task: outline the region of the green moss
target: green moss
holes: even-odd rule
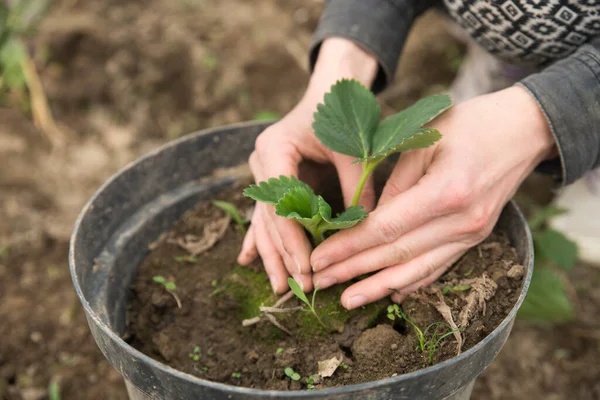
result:
[[[293,313],[275,314],[276,318],[291,331],[303,337],[325,336],[335,332],[341,332],[346,322],[353,317],[365,317],[367,326],[373,325],[376,319],[387,307],[388,302],[380,302],[349,311],[343,308],[340,302],[341,294],[351,283],[334,286],[325,290],[316,292],[315,308],[319,316],[327,327],[327,330],[321,325],[312,313],[307,310]],[[260,306],[272,306],[279,298],[273,294],[267,275],[264,271],[257,272],[250,268],[237,265],[230,274],[226,276],[217,291],[219,296],[227,296],[237,304],[237,315],[240,320],[252,318],[260,315]],[[265,338],[279,338],[283,333],[272,325],[272,329],[262,330],[261,335]],[[295,302],[297,306],[303,304],[296,299],[292,299],[285,307],[291,307],[290,303]],[[308,295],[310,299],[312,294]]]
[[[249,268],[237,265],[224,279],[221,286],[218,290],[220,295],[224,295],[228,296],[238,304],[238,315],[241,320],[259,316],[261,306],[270,305],[274,304],[277,300],[277,296],[273,293],[267,276],[265,272],[257,272]]]

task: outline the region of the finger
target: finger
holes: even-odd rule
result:
[[[350,207],[353,201],[354,195],[362,176],[363,170],[362,164],[352,164],[355,158],[348,156],[335,154],[333,157],[333,162],[339,178],[345,205],[346,208]],[[375,194],[373,177],[371,175],[365,183],[359,200],[357,204],[362,206],[368,211],[372,210],[375,205]]]
[[[258,223],[254,226],[256,230],[255,235],[261,239],[256,242],[258,251],[260,255],[266,272],[269,277],[273,291],[277,294],[281,294],[287,291],[287,281],[288,275],[280,255],[272,241],[264,223]]]
[[[398,290],[402,294],[404,289],[415,283],[434,275],[440,269],[444,270],[460,257],[468,247],[461,243],[451,243],[421,256],[407,263],[386,268],[378,273],[355,284],[346,289],[342,295],[341,300],[343,306],[350,310],[378,300],[391,294],[394,290]]]
[[[316,272],[313,278],[315,285],[322,289],[331,286],[336,283],[342,283],[361,275],[382,269],[389,266],[407,263],[412,259],[435,249],[452,241],[462,240],[465,235],[461,235],[458,231],[460,215],[449,215],[433,220],[418,228],[402,236],[392,243],[376,246],[361,252],[347,259],[329,266]]]
[[[401,294],[399,293],[395,293],[391,296],[391,300],[395,303],[400,304],[406,299],[407,295]]]
[[[266,205],[260,204],[266,220],[265,225],[273,243],[281,256],[285,267],[289,275],[302,284],[303,290],[307,291],[312,290],[312,277],[301,270],[300,264],[296,260],[287,250],[286,246],[283,241],[279,231],[276,226],[276,221],[281,220],[292,223],[292,228],[301,228],[297,225],[294,225],[294,221],[289,221],[279,217],[274,214],[266,214],[271,212],[266,209]],[[307,262],[307,272],[310,272],[310,267]],[[308,255],[310,251],[309,249],[305,260],[308,260]],[[303,238],[307,238],[305,234]]]
[[[319,271],[335,263],[340,262],[366,249],[395,241],[402,235],[422,225],[441,214],[436,204],[437,193],[436,186],[420,182],[402,194],[391,201],[378,207],[367,217],[365,221],[352,228],[336,233],[316,248],[313,252],[310,259],[314,271]]]
[[[270,215],[273,226],[279,240],[277,244],[282,254],[286,254],[290,258],[284,258],[286,267],[291,275],[300,274],[311,274],[312,270],[310,264],[310,256],[312,248],[307,236],[302,227],[295,221],[278,216],[274,212],[270,211]]]
[[[426,171],[426,167],[422,157],[414,156],[415,153],[403,153],[400,157],[390,176],[385,185],[377,205],[385,204],[393,198],[414,186],[422,178]]]
[[[254,261],[258,257],[258,252],[256,246],[254,231],[254,224],[251,224],[247,231],[243,241],[241,249],[237,259],[237,262],[242,265],[248,265]],[[253,222],[255,218],[253,215]]]

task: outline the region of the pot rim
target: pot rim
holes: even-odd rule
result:
[[[474,346],[456,356],[437,364],[405,374],[373,381],[345,386],[314,391],[289,391],[256,389],[225,384],[204,379],[178,370],[154,359],[134,348],[127,343],[100,319],[86,299],[76,273],[76,263],[74,251],[75,241],[84,217],[101,192],[120,176],[126,173],[139,163],[150,158],[168,148],[173,147],[194,137],[207,135],[229,128],[253,127],[260,126],[268,127],[273,121],[249,121],[210,128],[191,133],[169,142],[145,154],[122,167],[102,184],[83,207],[76,220],[69,244],[69,268],[76,293],[88,318],[106,335],[125,352],[130,354],[144,363],[150,364],[166,373],[196,385],[201,385],[217,390],[233,392],[240,395],[267,395],[279,398],[291,398],[298,397],[309,398],[313,395],[317,396],[341,394],[358,390],[372,389],[398,383],[421,375],[433,373],[448,367],[458,361],[471,356],[491,341],[501,330],[514,321],[517,312],[523,302],[526,295],[531,281],[533,270],[533,265],[527,266],[527,273],[523,278],[523,283],[519,297],[510,312],[494,330]],[[527,226],[526,220],[521,211],[512,199],[505,206],[514,208],[519,219],[525,224],[527,246],[533,251],[533,242],[531,233]],[[529,264],[533,264],[532,258]]]

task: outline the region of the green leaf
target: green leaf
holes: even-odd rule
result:
[[[230,215],[238,225],[242,226],[248,223],[249,221],[241,217],[239,211],[235,205],[231,203],[223,201],[213,200],[213,205],[219,208]]]
[[[288,284],[290,288],[295,295],[297,297],[303,302],[309,306],[310,306],[310,303],[308,299],[299,284],[292,278],[288,278]]]
[[[49,400],[61,400],[61,396],[60,389],[58,382],[54,381],[52,382],[51,382],[48,388],[48,396]]]
[[[292,189],[283,196],[275,206],[276,214],[283,217],[294,219],[303,225],[308,231],[314,232],[317,227],[322,220],[319,210],[320,197],[315,195],[311,188],[307,186],[300,186]]]
[[[365,158],[370,155],[372,139],[379,122],[380,108],[373,93],[359,82],[355,80],[342,79],[331,87],[331,91],[324,96],[324,103],[317,106],[317,110],[314,114],[314,121],[312,125],[316,136],[325,146],[335,152],[361,158]]]
[[[175,291],[176,289],[176,284],[173,282],[169,281],[164,284],[165,288],[170,291]]]
[[[22,63],[26,56],[26,50],[20,41],[11,37],[4,43],[0,49],[0,69],[2,73],[2,77],[4,82],[8,87],[18,89],[23,89],[26,83],[24,74],[22,68]]]
[[[301,377],[298,373],[294,373],[290,378],[295,381],[299,381],[301,378]]]
[[[572,241],[559,231],[550,229],[542,233],[539,233],[534,236],[534,242],[539,256],[543,257],[562,269],[568,270],[577,262],[578,256],[578,248],[575,242]]]
[[[532,280],[526,297],[518,313],[519,318],[534,322],[549,323],[565,322],[573,319],[575,315],[572,304],[568,296],[564,285],[560,275],[549,266],[537,262],[533,272]]]
[[[153,279],[153,281],[160,284],[164,284],[166,281],[166,279],[162,276],[154,276]]]
[[[284,370],[285,375],[291,378],[292,376],[295,372],[291,367],[286,367]]]
[[[542,225],[552,218],[566,213],[569,211],[566,209],[553,206],[549,206],[540,209],[535,212],[533,216],[529,218],[528,223],[531,230],[537,230],[542,227]]]
[[[334,218],[332,216],[332,210],[329,204],[328,204],[320,197],[319,210],[324,222],[318,227],[321,231],[345,229],[349,228],[364,220],[368,214],[362,206],[354,206],[350,207],[343,212],[339,214]]]
[[[275,205],[286,193],[295,188],[300,187],[305,187],[312,191],[312,189],[308,185],[294,177],[287,177],[282,175],[278,178],[270,178],[266,181],[260,182],[256,185],[251,185],[244,190],[244,195],[251,198],[256,201],[259,201]]]
[[[400,112],[383,120],[374,135],[373,140],[373,147],[369,159],[380,159],[396,152],[428,147],[441,138],[441,134],[436,129],[428,128],[423,128],[423,126],[452,106],[452,101],[450,97],[446,95],[435,95],[420,100],[416,103]]]

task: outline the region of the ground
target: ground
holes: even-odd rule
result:
[[[109,366],[95,345],[72,287],[67,264],[68,238],[78,212],[97,187],[115,171],[138,156],[178,136],[199,129],[252,119],[265,112],[283,114],[298,100],[307,81],[306,51],[323,4],[321,0],[177,0],[120,1],[57,0],[30,43],[55,117],[63,129],[62,146],[54,146],[17,108],[0,108],[0,313],[0,398],[32,400],[46,398],[50,382],[58,382],[64,399],[126,399],[126,394],[118,373]],[[600,270],[581,264],[572,273],[572,291],[578,295],[578,320],[558,327],[538,327],[519,320],[506,347],[477,383],[473,399],[600,399]],[[385,112],[400,109],[420,96],[443,89],[451,81],[461,57],[461,47],[452,40],[437,17],[430,14],[419,21],[407,45],[397,80],[381,97]]]

